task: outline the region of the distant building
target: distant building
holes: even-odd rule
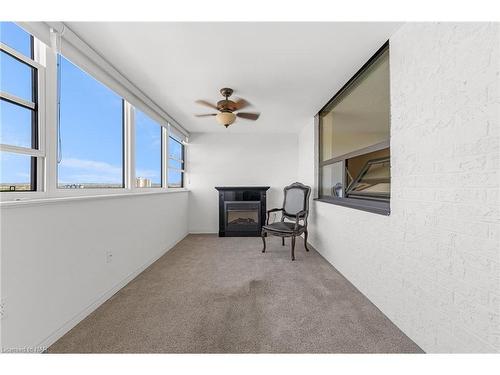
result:
[[[147,187],[151,187],[152,185],[151,179],[141,177],[137,177],[136,180],[136,187],[141,188]]]

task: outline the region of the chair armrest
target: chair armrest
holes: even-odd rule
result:
[[[296,215],[296,219],[295,226],[294,230],[297,231],[299,226],[299,223],[300,219],[304,217],[307,213],[306,209],[305,210],[299,211]]]
[[[267,225],[269,224],[269,219],[270,213],[274,212],[283,211],[283,208],[272,208],[274,209],[267,210],[266,226]]]
[[[303,211],[299,211],[296,215],[296,217],[300,218],[304,216],[306,216],[304,215],[308,212],[305,210],[301,210]]]

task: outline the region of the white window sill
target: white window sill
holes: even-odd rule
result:
[[[105,194],[97,194],[81,195],[69,195],[53,197],[41,197],[39,196],[31,198],[28,197],[24,198],[18,198],[11,200],[7,200],[0,202],[0,208],[18,207],[22,206],[39,205],[51,204],[61,202],[65,202],[85,200],[104,199],[121,198],[125,198],[150,195],[179,193],[184,192],[188,192],[189,190],[185,188],[171,188],[173,189],[166,190],[154,191],[149,189],[146,191],[142,191],[136,190],[132,192],[125,192]]]

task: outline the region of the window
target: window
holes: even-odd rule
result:
[[[12,22],[0,22],[0,68],[0,174],[0,191],[4,192],[23,191],[38,191],[37,175],[40,171],[44,155],[44,151],[39,142],[39,115],[38,106],[40,94],[38,90],[40,80],[44,73],[44,68],[34,60],[33,51],[33,37]]]
[[[135,165],[136,187],[140,188],[147,187],[161,187],[162,178],[161,174],[162,168],[162,128],[159,124],[155,122],[142,112],[136,109],[135,114]]]
[[[77,188],[124,188],[124,143],[123,99],[105,86],[60,55],[58,67],[60,79],[59,104],[59,123],[58,188],[66,189]]]
[[[319,200],[383,214],[389,214],[390,188],[390,149],[389,145],[390,117],[390,100],[389,47],[386,43],[362,68],[331,100],[319,113]]]
[[[74,196],[133,193],[150,188],[151,192],[167,192],[168,188],[182,188],[184,184],[187,135],[180,125],[168,125],[170,117],[160,108],[142,100],[143,94],[109,65],[101,66],[101,57],[88,48],[75,50],[67,47],[72,43],[60,43],[67,38],[54,29],[45,29],[56,45],[51,48],[13,22],[0,22],[0,201],[11,201]],[[62,45],[65,56],[54,52]],[[41,22],[32,29],[43,31]],[[29,23],[22,23],[23,27],[31,28]],[[80,45],[85,45],[85,41],[79,40]],[[103,79],[102,84],[94,75]],[[112,91],[106,84],[118,91]],[[133,104],[126,100],[131,97]],[[137,104],[143,111],[136,109]]]
[[[169,154],[168,161],[168,187],[179,188],[184,186],[184,147],[183,143],[179,140],[169,135],[168,146],[168,150]]]

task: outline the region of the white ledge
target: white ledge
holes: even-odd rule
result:
[[[175,189],[158,191],[133,192],[106,194],[84,195],[65,196],[40,198],[29,198],[0,202],[0,208],[9,208],[26,206],[52,204],[61,202],[65,202],[100,199],[121,198],[126,198],[151,195],[188,192],[189,190],[184,188]]]

